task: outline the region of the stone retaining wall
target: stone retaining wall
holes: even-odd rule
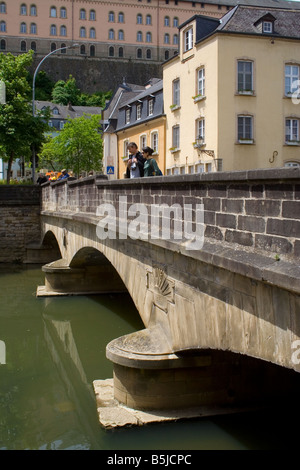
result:
[[[26,186],[0,185],[0,262],[23,262],[26,257],[26,246],[31,243],[40,241],[40,193],[41,191],[39,186]]]

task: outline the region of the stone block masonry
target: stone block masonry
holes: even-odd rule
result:
[[[31,243],[40,241],[40,196],[41,190],[39,186],[26,186],[0,185],[0,262],[4,263],[23,262],[26,257],[26,247]]]

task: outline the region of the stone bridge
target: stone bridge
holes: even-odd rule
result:
[[[135,409],[149,409],[186,408],[203,405],[227,405],[275,400],[284,393],[299,392],[300,350],[300,168],[247,171],[109,181],[102,176],[44,184],[42,188],[42,237],[40,249],[51,251],[51,262],[43,266],[45,285],[38,288],[38,295],[62,295],[129,291],[145,326],[143,330],[116,339],[107,345],[106,355],[114,364],[114,397],[118,402]],[[162,224],[157,232],[157,219],[151,217],[159,205],[162,213]],[[201,243],[191,248],[191,233]],[[170,234],[164,231],[170,222]]]

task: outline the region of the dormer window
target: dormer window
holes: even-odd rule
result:
[[[52,111],[53,115],[58,115],[59,113],[58,107],[57,109],[55,106],[55,109],[54,107]]]
[[[184,48],[184,52],[188,51],[188,50],[192,49],[193,45],[193,28],[191,27],[185,31],[184,34],[184,45],[183,43]]]
[[[272,33],[273,31],[273,22],[269,21],[263,21],[263,25],[262,27],[263,33]]]

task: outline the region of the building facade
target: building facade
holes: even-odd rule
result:
[[[163,64],[164,102],[168,125],[166,135],[166,174],[191,173],[224,170],[237,170],[300,165],[300,106],[298,96],[300,92],[300,10],[252,7],[238,5],[220,20],[197,15],[180,26],[180,54]]]
[[[163,61],[171,57],[178,48],[178,26],[197,12],[219,18],[236,3],[232,0],[209,0],[205,2],[185,0],[129,0],[125,1],[119,0],[112,3],[107,0],[54,0],[50,2],[46,0],[0,0],[0,52],[22,53],[32,49],[39,55],[44,55],[53,50],[75,43],[79,44],[79,55],[84,57],[126,59],[144,61]],[[78,53],[71,50],[60,51],[67,57]]]

